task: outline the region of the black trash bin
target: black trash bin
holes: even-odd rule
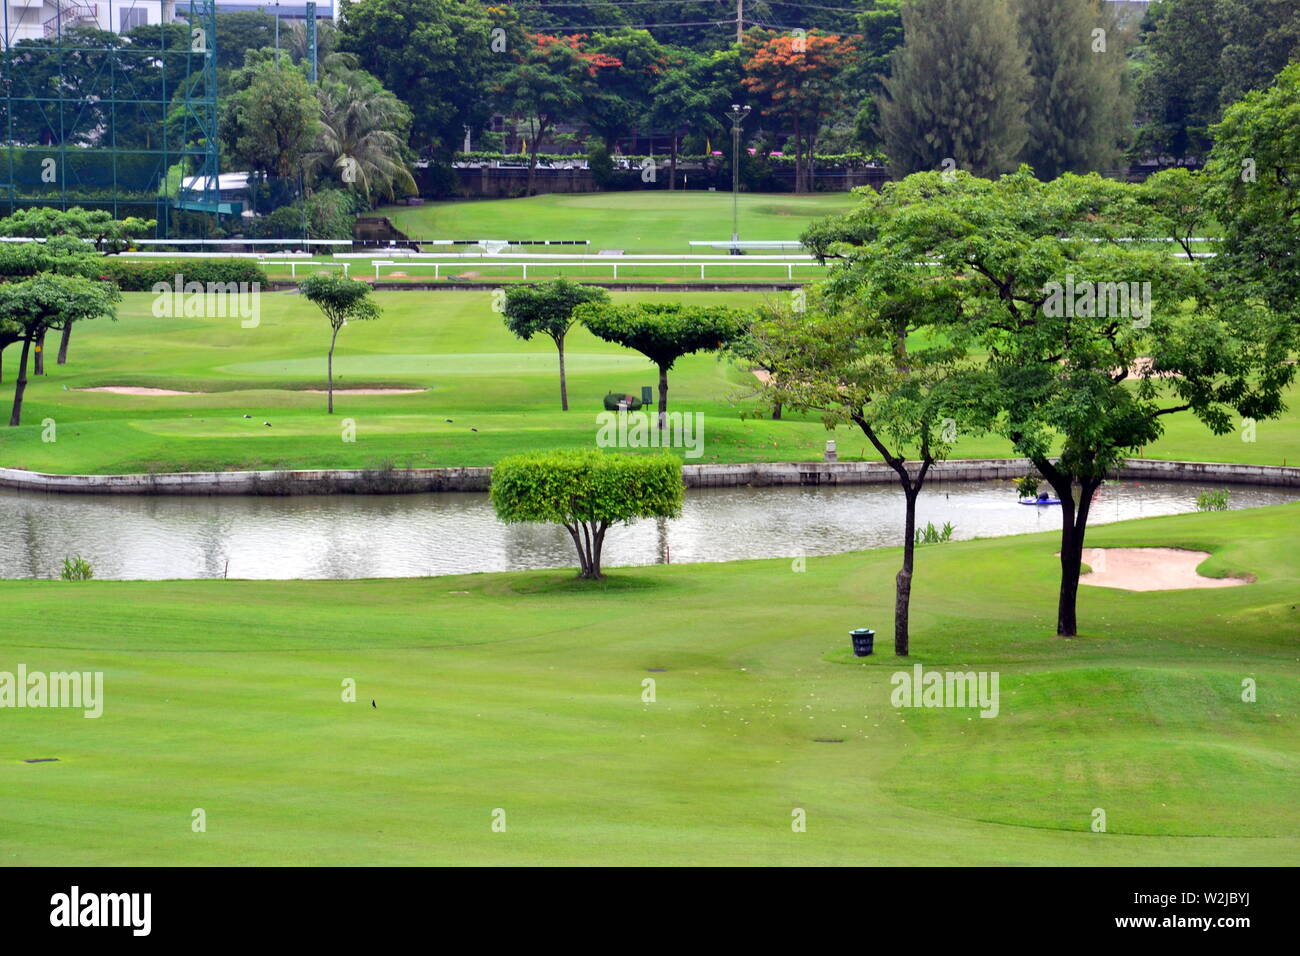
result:
[[[873,651],[874,641],[874,630],[858,628],[850,632],[855,656],[862,657],[871,655]]]

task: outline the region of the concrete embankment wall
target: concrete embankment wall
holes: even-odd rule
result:
[[[491,467],[460,468],[217,472],[122,475],[51,475],[0,467],[0,487],[57,493],[176,495],[219,495],[388,494],[434,492],[485,492],[489,488]],[[880,462],[810,462],[685,465],[684,478],[687,488],[794,485],[807,486],[891,483],[897,479],[892,469]],[[1114,476],[1123,480],[1156,480],[1300,487],[1300,468],[1292,467],[1127,459]],[[1016,479],[1032,469],[1026,459],[957,460],[938,463],[931,469],[928,481]]]

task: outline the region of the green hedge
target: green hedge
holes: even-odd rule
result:
[[[248,260],[197,260],[178,263],[138,263],[115,259],[104,260],[102,274],[113,280],[124,291],[150,291],[158,282],[173,286],[179,273],[185,282],[218,283],[257,283],[264,286],[270,282],[266,273],[256,262]]]

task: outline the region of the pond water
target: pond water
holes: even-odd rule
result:
[[[275,497],[166,497],[36,494],[0,490],[0,578],[57,578],[65,556],[80,555],[92,564],[97,579],[239,578],[270,579],[393,577],[577,566],[572,543],[563,528],[537,525],[505,526],[496,520],[486,494]],[[859,486],[742,488],[689,491],[681,518],[665,521],[647,520],[610,530],[604,552],[605,567],[824,554],[899,544],[902,525],[902,491],[892,484]],[[1011,482],[930,483],[918,502],[919,524],[952,522],[956,540],[1058,529],[1060,508],[1018,505]],[[1173,482],[1109,483],[1100,490],[1091,518],[1094,523],[1194,511],[1196,495],[1212,486]],[[1231,486],[1230,508],[1242,508],[1300,499],[1300,489]]]

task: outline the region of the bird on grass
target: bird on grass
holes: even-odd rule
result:
[[[448,423],[454,423],[454,420],[450,419],[446,419],[445,422]]]
[[[372,708],[377,709],[377,705],[374,699],[372,699]]]
[[[479,430],[475,427],[471,427],[470,430],[473,432],[477,433],[478,431]]]
[[[272,427],[271,422],[267,421],[262,424],[267,427]]]

